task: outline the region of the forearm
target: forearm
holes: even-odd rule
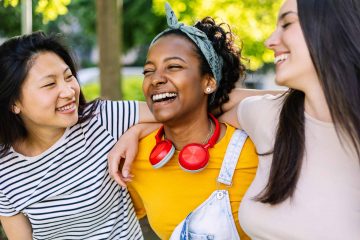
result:
[[[9,217],[5,217],[1,216],[0,218],[1,224],[9,240],[32,240],[32,230],[31,225],[27,217],[20,213],[16,215]]]
[[[152,113],[145,102],[143,102],[139,101],[139,123],[153,123],[157,122]]]

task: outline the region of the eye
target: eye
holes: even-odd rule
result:
[[[284,29],[285,29],[292,24],[289,22],[287,23],[286,23],[280,26],[283,28]]]
[[[53,82],[49,83],[48,83],[43,86],[44,87],[50,87],[55,85],[55,83]]]
[[[176,65],[172,64],[174,65],[170,65],[169,64],[168,69],[173,70],[183,69],[182,68],[182,66],[180,65]]]
[[[66,75],[65,80],[69,81],[73,81],[71,80],[75,79],[74,75],[71,74],[67,76]]]
[[[144,69],[143,72],[144,77],[145,76],[150,74],[151,73],[155,71],[151,69]]]

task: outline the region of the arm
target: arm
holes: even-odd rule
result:
[[[17,214],[17,215],[9,217],[0,216],[0,220],[4,230],[9,240],[32,240],[32,230],[31,225],[27,217],[21,213]]]
[[[152,113],[145,102],[143,102],[139,101],[139,123],[153,123],[157,122],[154,117]]]
[[[161,124],[155,123],[144,123],[142,124],[138,124],[133,126],[129,129],[121,136],[108,155],[108,161],[109,173],[112,178],[119,184],[124,187],[126,187],[126,182],[130,181],[132,176],[130,173],[131,165],[135,158],[138,151],[138,143],[140,139],[146,136],[161,126]],[[120,169],[122,164],[122,160],[124,160],[121,173],[119,169]]]

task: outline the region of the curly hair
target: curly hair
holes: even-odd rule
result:
[[[213,18],[209,17],[205,17],[204,19],[195,23],[194,27],[204,32],[212,44],[217,54],[223,59],[222,78],[216,91],[209,96],[208,101],[208,111],[212,112],[218,116],[223,113],[222,106],[225,103],[229,101],[229,94],[239,80],[242,81],[245,79],[245,66],[242,62],[241,52],[242,48],[234,43],[236,38],[228,24],[224,23],[217,24]],[[201,68],[200,70],[202,75],[208,74],[213,76],[210,66],[200,49],[194,44],[200,62]],[[186,38],[191,42],[193,41],[184,33],[179,30],[172,30],[165,33],[161,37],[171,34],[175,34]]]

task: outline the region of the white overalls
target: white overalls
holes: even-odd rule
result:
[[[232,214],[229,196],[229,192],[226,190],[216,190],[211,194],[209,198],[186,217],[175,229],[171,236],[170,240],[209,240],[213,239],[218,240],[240,240]],[[227,149],[217,181],[220,183],[231,186],[233,176],[240,153],[248,135],[243,130],[236,130],[233,134]]]

